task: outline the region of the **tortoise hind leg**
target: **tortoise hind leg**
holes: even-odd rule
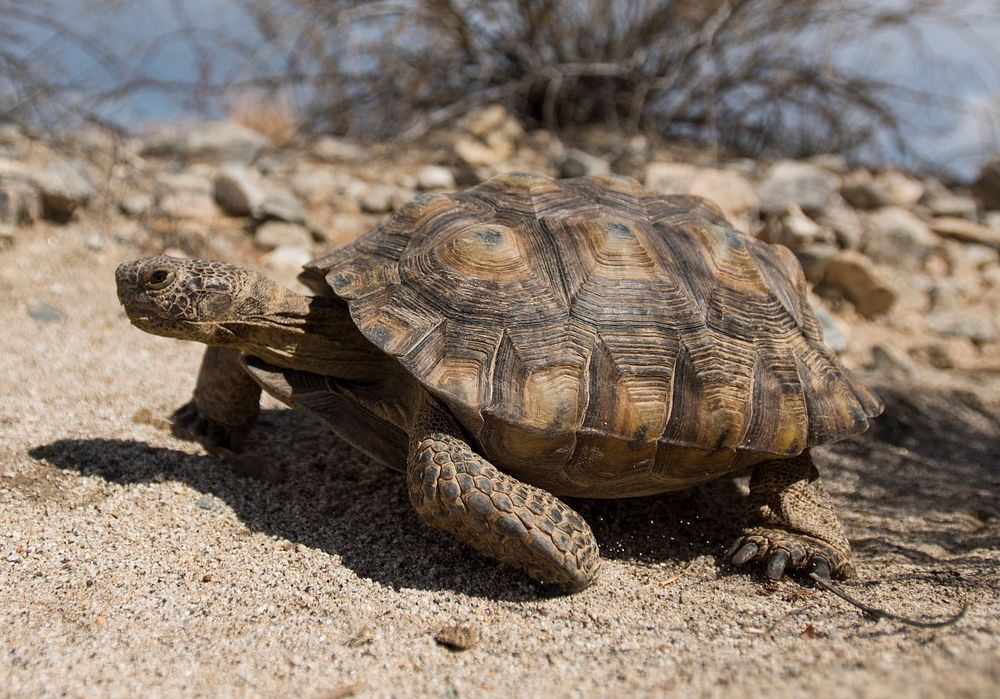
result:
[[[407,467],[407,482],[411,502],[424,520],[432,526],[446,531],[483,553],[518,568],[543,583],[553,583],[570,590],[583,589],[594,580],[600,565],[598,547],[589,527],[580,515],[549,493],[521,482],[501,472],[473,451],[461,436],[461,430],[452,416],[432,398],[426,397],[417,411],[411,426]]]
[[[183,438],[199,441],[209,448],[238,449],[243,438],[256,421],[259,411],[261,388],[250,377],[240,361],[240,352],[234,349],[209,345],[204,354],[192,400],[174,412],[174,433]]]
[[[844,578],[854,576],[853,558],[849,541],[820,481],[819,474],[807,450],[796,457],[766,461],[755,466],[751,477],[747,524],[743,533],[730,550],[731,561],[740,566],[752,560],[768,559],[767,574],[772,580],[781,578],[786,569],[814,570],[822,575]]]

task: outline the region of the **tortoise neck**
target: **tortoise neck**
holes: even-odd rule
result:
[[[347,379],[369,378],[378,366],[390,360],[365,338],[353,323],[346,305],[335,299],[300,295],[275,284],[263,294],[252,294],[252,299],[267,299],[263,305],[251,302],[236,320],[224,324],[232,335],[234,344],[243,352],[277,366]]]

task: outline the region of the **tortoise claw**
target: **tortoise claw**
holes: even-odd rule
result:
[[[814,573],[818,576],[827,580],[831,580],[831,571],[829,563],[825,558],[818,556],[814,556],[810,561],[810,567],[809,572]]]
[[[193,400],[178,408],[173,415],[173,434],[178,437],[200,442],[208,449],[218,448],[237,451],[247,430],[225,426],[202,415]]]
[[[738,567],[742,566],[751,560],[757,555],[759,548],[757,544],[750,542],[742,545],[732,556],[732,563]]]
[[[791,559],[791,555],[787,550],[778,548],[772,555],[767,566],[766,573],[769,579],[774,581],[779,580],[783,577],[786,567]]]

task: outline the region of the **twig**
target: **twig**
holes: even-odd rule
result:
[[[958,612],[948,619],[936,621],[926,621],[907,618],[888,611],[870,606],[858,600],[842,590],[829,579],[819,575],[813,571],[808,575],[822,588],[845,600],[862,611],[864,615],[873,620],[885,618],[909,625],[922,628],[939,628],[953,625],[965,616],[968,608],[968,603],[963,603],[962,607]]]

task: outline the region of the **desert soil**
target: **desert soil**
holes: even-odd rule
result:
[[[864,618],[857,609],[799,579],[769,585],[760,571],[733,570],[721,556],[737,532],[743,482],[719,482],[687,492],[625,501],[573,501],[594,527],[606,560],[599,582],[579,595],[554,596],[522,576],[423,526],[410,507],[399,475],[377,466],[308,419],[269,402],[250,446],[257,460],[249,475],[170,435],[166,418],[190,396],[201,347],[146,335],[129,326],[114,296],[113,268],[146,250],[109,232],[38,226],[0,258],[0,696],[280,696],[294,697],[485,696],[743,696],[996,697],[1000,686],[1000,465],[1000,390],[997,373],[924,372],[905,380],[870,375],[888,407],[869,433],[819,450],[817,458],[855,547],[860,576],[844,586],[859,598],[908,616],[939,618],[968,603],[966,618],[944,629],[922,629]],[[447,626],[469,627],[454,636],[472,647],[452,650],[434,639]]]

